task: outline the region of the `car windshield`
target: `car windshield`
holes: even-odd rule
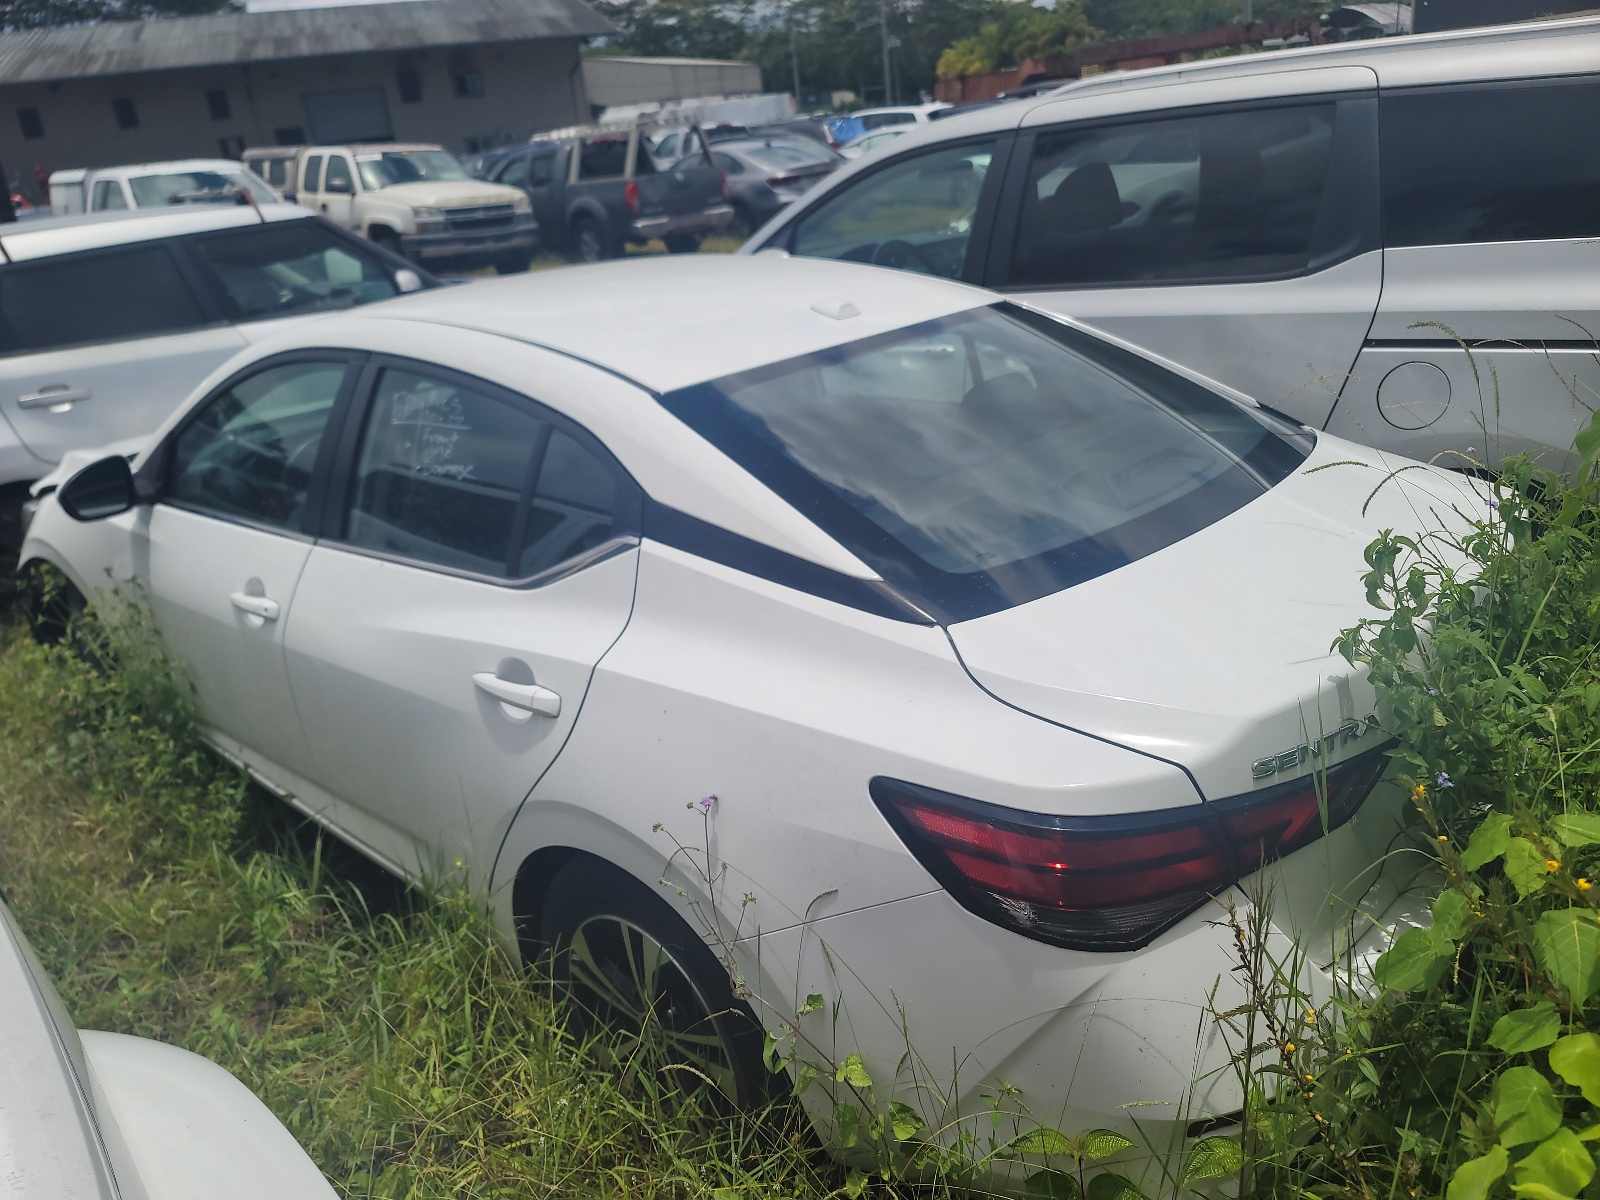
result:
[[[361,241],[349,241],[319,222],[304,218],[195,237],[187,245],[214,274],[243,321],[354,307],[399,294],[387,265]]]
[[[468,180],[470,177],[455,158],[445,150],[422,150],[418,151],[386,151],[382,153],[358,155],[355,161],[365,190],[378,190],[395,185],[419,182]]]
[[[670,393],[661,402],[735,459],[941,622],[960,621],[1023,603],[1115,569],[1195,532],[1260,495],[1295,469],[1309,451],[1309,436],[1280,418],[1240,405],[1132,354],[1056,322],[1010,305],[999,304]]]
[[[745,155],[762,166],[779,170],[786,170],[824,165],[839,161],[839,156],[820,144],[807,145],[796,142],[770,143],[748,149]]]
[[[253,199],[257,204],[274,202],[278,199],[263,182],[245,171],[191,170],[187,171],[133,177],[129,179],[137,207],[150,207],[194,203],[239,203]]]

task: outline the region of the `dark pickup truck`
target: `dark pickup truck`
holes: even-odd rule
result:
[[[728,199],[726,178],[705,153],[678,162],[670,169],[657,169],[636,126],[613,129],[598,127],[552,131],[481,164],[482,178],[523,189],[530,198],[544,243],[561,247],[572,260],[588,262],[620,256],[628,243],[641,245],[659,237],[673,253],[695,252],[706,234],[729,225],[735,213]]]

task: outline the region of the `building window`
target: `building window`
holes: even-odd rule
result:
[[[220,157],[235,160],[241,159],[245,148],[245,140],[241,135],[219,138],[219,145]]]
[[[206,100],[210,115],[213,120],[222,121],[231,119],[231,108],[226,90],[216,89],[206,91]]]
[[[37,108],[25,107],[17,110],[22,137],[29,140],[42,138],[44,133],[41,115]]]
[[[396,80],[400,101],[405,104],[413,104],[420,103],[422,99],[422,85],[419,71],[412,68],[402,68],[396,72]]]
[[[273,132],[276,144],[282,146],[292,146],[303,145],[306,140],[303,127],[280,127]]]
[[[139,120],[137,111],[134,101],[129,98],[116,98],[112,103],[115,119],[119,129],[128,130],[139,128]]]
[[[482,98],[485,94],[484,83],[481,73],[475,70],[464,70],[453,73],[454,93],[459,98]]]

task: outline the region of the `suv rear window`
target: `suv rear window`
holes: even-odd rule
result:
[[[178,332],[207,323],[167,248],[157,244],[0,267],[0,354],[13,354]]]
[[[1190,535],[1254,499],[1292,472],[1310,451],[1308,435],[1093,338],[1013,306],[998,304],[668,394],[661,402],[814,521],[937,620],[950,623],[999,611],[1096,577]]]
[[[392,297],[398,293],[391,274],[381,259],[356,243],[347,241],[312,219],[302,219],[189,238],[186,245],[216,281],[235,319],[249,320],[347,308]]]
[[[1380,101],[1385,242],[1393,246],[1600,237],[1600,79],[1589,78],[1388,93]]]

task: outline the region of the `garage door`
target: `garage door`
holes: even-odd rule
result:
[[[391,139],[393,135],[383,89],[367,89],[307,95],[305,99],[311,138],[315,144],[337,144]]]

